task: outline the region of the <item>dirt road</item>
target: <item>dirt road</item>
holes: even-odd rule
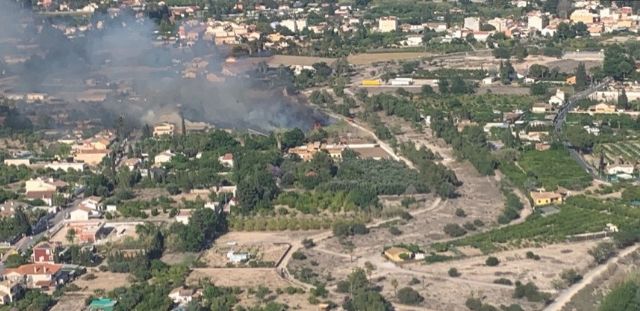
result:
[[[580,282],[575,284],[562,293],[555,299],[553,303],[547,306],[543,311],[560,311],[564,306],[567,303],[581,290],[591,283],[597,278],[607,271],[609,266],[617,263],[619,260],[640,249],[640,244],[637,244],[626,249],[625,249],[616,256],[612,258],[606,263],[598,266],[594,269],[588,272]]]

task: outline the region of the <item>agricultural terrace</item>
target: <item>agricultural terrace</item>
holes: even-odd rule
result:
[[[557,147],[544,151],[531,150],[523,152],[518,161],[514,163],[507,163],[501,164],[501,171],[513,182],[519,187],[530,189],[537,187],[542,187],[548,190],[554,190],[559,187],[563,187],[572,190],[578,190],[589,186],[592,180],[591,176],[580,167],[571,157],[568,152],[561,147]]]
[[[594,159],[599,160],[599,155],[603,152],[606,163],[617,163],[621,162],[621,160],[625,163],[633,163],[637,162],[640,158],[640,141],[620,141],[622,142],[598,144],[594,148]]]
[[[519,109],[526,111],[536,102],[536,97],[527,95],[521,95],[471,94],[469,95],[445,96],[425,96],[418,102],[424,108],[427,113],[434,111],[447,111],[457,115],[469,115],[469,118],[473,121],[481,123],[491,122],[502,116],[494,113],[494,109],[501,112],[507,112]]]
[[[603,202],[582,196],[570,197],[557,213],[545,216],[539,213],[535,213],[522,223],[496,229],[452,242],[452,246],[471,246],[479,249],[485,253],[495,252],[503,249],[518,248],[524,247],[531,243],[552,243],[565,240],[569,236],[592,232],[602,232],[607,224],[611,223],[617,225],[623,229],[640,217],[640,210],[627,205],[620,201]]]

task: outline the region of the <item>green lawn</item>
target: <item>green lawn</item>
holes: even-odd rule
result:
[[[572,159],[567,151],[563,149],[553,149],[545,151],[530,151],[524,152],[518,162],[527,176],[537,179],[540,186],[548,190],[553,190],[560,186],[568,189],[575,190],[582,189],[589,186],[592,180],[591,176],[586,172]]]

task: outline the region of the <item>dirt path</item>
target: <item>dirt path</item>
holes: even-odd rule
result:
[[[598,266],[594,269],[585,274],[583,279],[563,292],[555,299],[553,303],[547,306],[543,311],[560,311],[564,306],[567,303],[581,290],[591,283],[597,278],[607,271],[609,266],[616,264],[619,260],[640,249],[640,243],[626,249],[625,249],[616,256],[612,258],[606,263]]]

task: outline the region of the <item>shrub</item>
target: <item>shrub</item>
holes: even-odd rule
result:
[[[429,254],[431,255],[425,256],[425,262],[428,263],[432,263],[448,261],[454,258],[450,256],[441,255],[433,253]]]
[[[483,227],[485,225],[483,221],[479,219],[475,219],[473,222],[473,224],[477,227]]]
[[[413,285],[420,284],[420,280],[414,277],[410,280],[409,285]]]
[[[485,264],[488,266],[495,266],[499,265],[500,262],[498,258],[491,256],[486,259]]]
[[[424,299],[419,293],[410,287],[405,287],[398,290],[398,291],[396,296],[400,302],[400,303],[410,305],[416,305],[421,303]]]
[[[540,256],[536,254],[535,255],[532,251],[528,251],[526,254],[526,256],[528,259],[539,260],[540,260]]]
[[[468,232],[463,228],[461,227],[457,224],[446,224],[444,228],[444,232],[448,235],[452,237],[459,237],[464,235]]]
[[[525,298],[531,302],[540,302],[547,301],[550,297],[547,293],[540,292],[536,285],[532,282],[525,284],[519,283],[521,282],[516,282],[513,297],[518,299]]]
[[[561,274],[560,276],[569,286],[574,284],[582,280],[582,276],[580,274],[579,275],[575,269],[570,269],[568,270],[564,270]]]
[[[455,212],[455,215],[458,217],[466,217],[466,215],[465,211],[461,208],[457,208]]]
[[[389,233],[395,236],[401,235],[402,233],[402,231],[397,228],[398,227],[392,226],[388,228]]]
[[[593,256],[597,264],[602,264],[604,263],[615,254],[615,247],[613,243],[609,242],[601,242],[596,246],[590,250],[589,249],[589,254]]]
[[[513,285],[512,281],[508,279],[504,278],[500,278],[495,280],[492,282],[496,284],[509,285],[509,286]]]
[[[292,254],[292,258],[296,260],[304,260],[308,257],[306,255],[301,252],[297,251]]]
[[[458,277],[462,274],[455,268],[450,268],[448,272],[448,275],[451,277]]]
[[[307,239],[309,238],[302,240],[302,244],[306,249],[311,248],[315,246],[315,242],[311,239]]]
[[[476,229],[476,228],[474,224],[470,222],[465,222],[467,223],[463,224],[464,229],[471,231],[475,231]]]
[[[479,311],[482,306],[482,303],[480,299],[476,298],[468,298],[465,303],[465,306],[470,310],[475,311]]]

